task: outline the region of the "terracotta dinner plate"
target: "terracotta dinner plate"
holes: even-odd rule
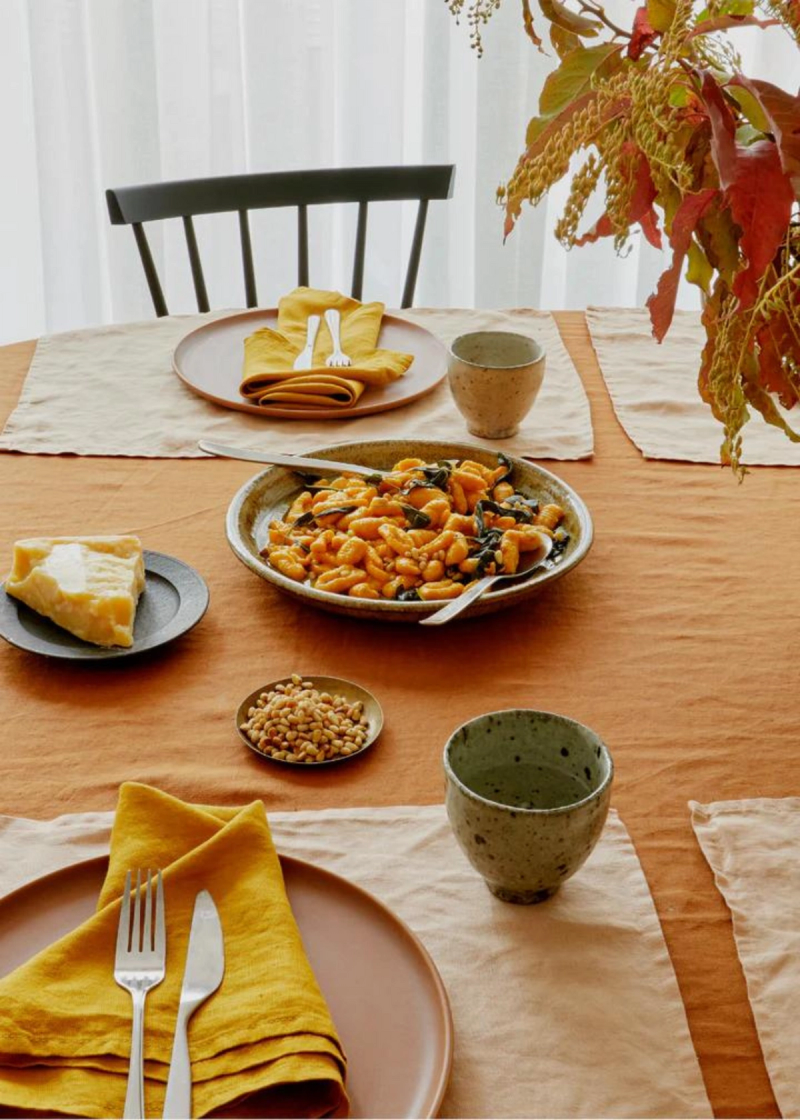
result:
[[[348,1058],[348,1089],[352,1117],[435,1117],[442,1100],[449,1076],[452,1053],[452,1024],[446,992],[433,962],[415,935],[376,898],[344,879],[305,862],[282,855],[281,862],[289,898],[311,964],[329,1006]],[[79,925],[93,913],[107,869],[107,857],[79,863],[35,881],[0,901],[0,975],[4,975]],[[224,1109],[226,1117],[260,1116],[256,1097]]]
[[[262,416],[292,419],[341,419],[381,412],[401,406],[428,394],[446,375],[446,349],[428,330],[390,315],[384,315],[377,347],[413,354],[414,361],[404,376],[384,387],[367,389],[353,408],[290,408],[286,406],[260,406],[250,402],[240,395],[245,338],[261,327],[277,327],[277,309],[256,309],[212,321],[187,334],[176,347],[173,357],[173,368],[186,385],[197,394],[222,406]]]

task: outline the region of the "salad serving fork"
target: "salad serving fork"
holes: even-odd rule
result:
[[[313,355],[314,345],[321,321],[320,315],[309,315],[307,322],[307,331],[306,342],[304,347],[297,356],[292,367],[294,371],[299,371],[311,369],[313,364]]]
[[[351,366],[351,358],[342,351],[340,337],[340,311],[330,308],[325,311],[325,320],[330,332],[333,345],[332,352],[325,362],[327,367],[344,368]]]
[[[326,368],[345,368],[351,366],[351,358],[341,349],[340,330],[341,315],[337,309],[329,308],[324,313],[326,323],[330,332],[333,348],[331,353],[325,361]],[[306,340],[305,345],[295,359],[292,367],[294,371],[303,371],[313,368],[313,355],[314,347],[321,320],[319,315],[314,314],[308,316]]]
[[[146,993],[164,980],[166,945],[163,885],[160,870],[156,871],[154,884],[151,870],[147,870],[144,885],[141,870],[137,870],[133,911],[131,916],[131,895],[132,873],[127,871],[118,928],[114,976],[116,983],[131,993],[133,1008],[131,1048],[128,1081],[123,1116],[127,1120],[141,1120],[144,1116],[144,1081],[143,1060],[144,1012]],[[144,912],[142,916],[142,893],[144,893]]]

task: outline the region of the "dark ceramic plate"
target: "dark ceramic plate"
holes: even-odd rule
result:
[[[168,555],[146,550],[144,554],[146,584],[138,605],[134,627],[134,643],[130,648],[96,646],[81,640],[4,592],[0,595],[0,636],[18,648],[45,656],[70,660],[104,660],[128,657],[162,646],[187,632],[201,620],[208,606],[209,591],[202,577],[190,566]]]

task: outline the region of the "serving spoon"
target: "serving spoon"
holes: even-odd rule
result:
[[[501,573],[484,577],[476,582],[460,596],[447,602],[444,606],[433,614],[420,620],[420,625],[438,625],[448,622],[460,614],[471,604],[481,597],[491,586],[503,580],[511,580],[531,574],[544,564],[552,550],[553,540],[545,534],[541,533],[542,550],[520,553],[520,565],[514,573]]]
[[[201,439],[197,442],[200,449],[211,455],[286,467],[295,470],[304,471],[308,470],[326,474],[340,475],[345,472],[369,479],[379,479],[389,476],[391,472],[374,467],[292,455],[287,455],[220,444]]]

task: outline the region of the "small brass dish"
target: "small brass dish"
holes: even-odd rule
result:
[[[311,769],[347,762],[360,758],[379,736],[383,726],[383,715],[381,707],[374,695],[362,686],[344,679],[310,674],[302,676],[303,682],[310,682],[318,692],[342,697],[350,703],[360,702],[363,706],[363,714],[367,722],[367,739],[359,749],[348,755],[340,755],[317,762],[308,763],[304,760],[298,761],[276,758],[260,749],[241,728],[247,722],[250,709],[254,707],[262,694],[275,691],[278,685],[288,685],[292,683],[292,675],[273,681],[254,690],[240,704],[236,714],[236,730],[245,745],[263,761],[296,768]]]

